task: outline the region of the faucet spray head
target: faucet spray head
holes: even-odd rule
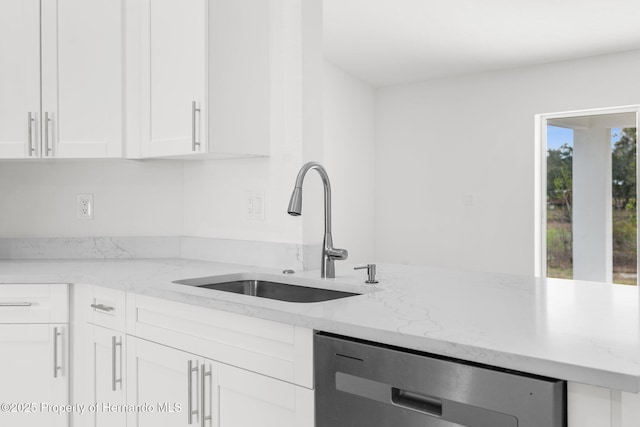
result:
[[[296,186],[293,191],[290,200],[288,208],[288,214],[294,216],[300,216],[302,209],[302,188]]]

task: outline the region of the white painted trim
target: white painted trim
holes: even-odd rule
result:
[[[534,177],[534,247],[535,247],[534,272],[535,276],[546,277],[546,225],[546,211],[545,207],[546,201],[546,165],[545,156],[547,143],[546,142],[546,119],[541,115],[536,115],[534,134],[535,138],[534,145],[535,179]]]
[[[537,114],[536,117],[540,117],[545,120],[563,118],[576,117],[580,116],[601,115],[623,113],[632,113],[640,111],[640,104],[636,105],[632,105],[613,107],[606,107],[594,109],[576,110],[561,112]]]
[[[548,120],[569,117],[626,113],[636,113],[636,130],[640,121],[640,105],[628,105],[626,106],[612,107],[539,114],[535,114],[535,140],[534,144],[535,156],[535,169],[534,186],[535,196],[534,207],[535,211],[534,238],[535,252],[534,266],[536,276],[546,277],[546,184],[546,153],[547,149],[546,130]],[[640,171],[637,163],[637,173],[640,178]],[[637,242],[640,248],[640,236]],[[638,262],[638,271],[640,271],[640,262]]]

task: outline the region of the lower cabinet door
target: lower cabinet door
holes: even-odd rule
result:
[[[220,427],[314,427],[314,394],[312,390],[241,369],[218,363],[217,374],[217,412]]]
[[[569,382],[567,388],[568,427],[640,427],[640,394],[627,392],[578,383]]]
[[[127,336],[127,401],[127,427],[175,427],[200,426],[201,395],[201,371],[203,364],[203,359],[195,355],[141,339]]]
[[[92,326],[92,349],[91,353],[92,359],[93,391],[93,408],[89,411],[93,414],[94,426],[99,427],[113,427],[117,426],[124,427],[126,423],[126,382],[125,334],[97,326]]]
[[[175,427],[179,426],[218,427],[314,427],[314,395],[312,390],[259,374],[199,357],[192,354],[141,339],[129,336],[127,340],[128,379],[127,388],[128,406],[132,409],[127,420],[129,427]]]
[[[0,402],[2,406],[0,413],[0,426],[23,427],[43,426],[50,427],[59,427],[68,426],[69,410],[66,406],[68,402],[68,380],[69,376],[68,351],[68,324],[0,324]]]

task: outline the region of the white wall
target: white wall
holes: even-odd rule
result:
[[[534,274],[534,114],[634,104],[640,104],[640,87],[637,83],[640,72],[640,50],[626,53],[551,64],[380,89],[377,93],[376,163],[376,254],[379,261],[431,265],[485,271]]]
[[[331,178],[333,198],[333,231],[334,245],[349,250],[349,261],[355,263],[375,262],[374,218],[375,214],[374,193],[374,162],[375,92],[371,86],[348,74],[334,65],[327,63],[325,67],[324,80],[324,153],[325,165]]]
[[[0,237],[67,237],[90,236],[163,236],[180,235],[182,228],[182,166],[180,162],[149,161],[144,162],[119,160],[99,161],[5,161],[0,163]],[[93,193],[95,210],[93,220],[78,220],[76,216],[76,194]]]
[[[299,158],[288,158],[285,147],[274,147],[270,158],[211,161],[185,162],[184,169],[185,181],[183,201],[184,217],[183,235],[194,237],[301,243],[301,222],[286,214],[286,210],[296,173],[300,163]],[[264,193],[265,221],[248,219],[245,214],[244,196],[247,191]]]

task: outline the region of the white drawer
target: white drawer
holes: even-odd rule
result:
[[[88,322],[100,326],[124,332],[126,328],[126,291],[96,286],[92,286],[89,300],[84,300],[85,309],[88,310],[87,315]]]
[[[35,323],[68,323],[69,315],[68,316],[69,298],[67,284],[0,284],[0,323],[20,323],[24,324]]]
[[[166,345],[214,360],[309,388],[313,388],[313,331],[309,329],[213,309],[129,293],[128,297],[127,334]]]

